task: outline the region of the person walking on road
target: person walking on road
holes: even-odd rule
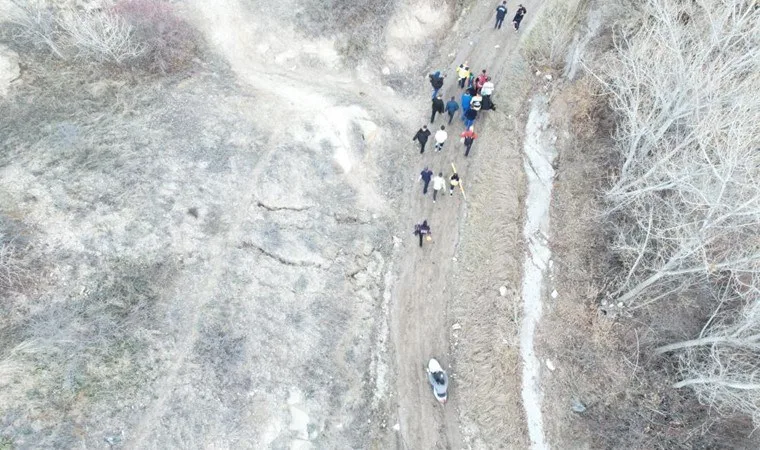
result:
[[[484,97],[492,95],[493,91],[495,87],[494,83],[491,81],[491,77],[487,77],[487,78],[485,82],[481,88],[481,90],[480,94]]]
[[[506,0],[502,2],[502,4],[497,6],[496,11],[496,20],[495,24],[494,29],[500,29],[507,13],[507,8],[506,4],[507,4]]]
[[[430,82],[433,89],[432,98],[436,97],[440,89],[443,87],[445,74],[443,76],[439,70],[429,75]]]
[[[517,32],[519,31],[520,24],[524,16],[527,12],[526,8],[521,4],[519,4],[515,15],[513,19],[513,25],[516,33]]]
[[[433,172],[427,167],[425,167],[421,173],[420,175],[420,179],[423,183],[423,195],[427,195],[428,187],[433,175]]]
[[[478,113],[477,111],[473,109],[469,109],[465,114],[465,128],[468,129],[472,127],[476,118]]]
[[[426,125],[423,125],[417,132],[411,141],[418,141],[420,145],[420,154],[423,154],[425,150],[425,146],[431,134]]]
[[[447,112],[449,116],[449,120],[448,123],[451,124],[453,118],[456,112],[459,108],[459,107],[456,101],[455,102],[455,97],[452,96],[450,100],[447,102],[445,107]]]
[[[432,179],[433,186],[433,201],[435,204],[438,192],[442,190],[444,188],[445,184],[445,180],[442,175],[441,171],[437,176]]]
[[[470,94],[469,90],[463,93],[461,97],[462,113],[463,119],[464,121],[464,116],[469,109],[470,109],[470,105],[472,97],[471,92]]]
[[[450,178],[450,196],[453,196],[454,189],[459,186],[460,182],[460,180],[459,176],[455,171]]]
[[[433,98],[432,103],[432,112],[431,116],[430,123],[433,123],[437,112],[443,114],[445,107],[441,94],[439,94]]]
[[[477,111],[481,111],[483,101],[483,97],[479,94],[473,96],[470,102],[470,107],[469,109]]]
[[[469,77],[470,73],[469,67],[467,65],[467,61],[459,66],[456,70],[458,85],[460,89],[464,89],[467,81]]]
[[[468,156],[475,139],[477,139],[477,135],[474,131],[474,127],[470,126],[467,130],[460,134],[462,141],[465,147],[465,152],[464,156],[466,157]]]
[[[414,234],[419,236],[419,246],[422,247],[424,238],[426,237],[430,239],[429,235],[431,234],[430,228],[426,220],[425,220],[420,224],[415,225],[415,229]]]
[[[448,136],[447,132],[445,130],[445,126],[441,124],[440,130],[437,131],[434,136],[435,140],[435,147],[437,153],[441,151]]]
[[[487,72],[486,69],[483,69],[480,75],[476,78],[475,83],[475,87],[476,93],[480,93],[483,85],[487,82],[488,78]]]

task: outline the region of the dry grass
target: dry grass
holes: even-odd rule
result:
[[[61,3],[51,3],[39,0],[10,0],[10,13],[4,21],[12,24],[11,35],[15,43],[22,48],[46,49],[58,58],[66,61],[89,62],[159,73],[165,73],[183,69],[197,54],[198,36],[194,29],[177,15],[172,4],[164,0],[104,0],[100,8],[85,10]]]
[[[307,35],[317,36],[338,34],[338,41],[336,45],[340,54],[347,63],[354,63],[383,47],[379,43],[384,39],[383,34],[386,24],[396,8],[396,0],[309,0],[302,4],[296,18],[302,29]]]
[[[500,149],[498,156],[474,158],[468,170],[474,177],[466,182],[469,203],[456,264],[459,268],[449,314],[462,328],[455,340],[453,351],[460,409],[465,428],[474,427],[485,448],[498,448],[508,441],[513,448],[527,446],[527,431],[524,426],[520,378],[519,330],[522,311],[520,287],[523,254],[522,239],[522,199],[525,195],[522,168],[522,127],[517,117],[531,87],[529,69],[521,58],[515,58],[505,75],[504,84],[510,86],[513,101],[505,105],[504,110],[489,115],[480,130],[499,130],[499,132],[484,131],[473,149]],[[504,298],[498,290],[503,284],[509,289]]]
[[[580,24],[585,17],[591,2],[590,0],[573,0],[569,1],[553,1],[543,7],[539,16],[532,19],[537,23],[531,30],[523,46],[523,55],[534,69],[545,69],[550,68],[561,72],[565,64],[568,50],[572,42]]]

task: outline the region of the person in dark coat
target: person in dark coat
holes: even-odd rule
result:
[[[432,100],[432,112],[431,116],[430,123],[433,123],[436,115],[436,113],[443,113],[445,110],[445,106],[440,94]]]
[[[516,33],[517,32],[519,31],[520,24],[524,16],[527,12],[526,8],[521,4],[519,4],[518,8],[512,22]]]
[[[433,90],[432,98],[436,97],[440,89],[443,87],[445,75],[441,75],[440,71],[437,71],[429,75],[429,79]]]
[[[425,220],[420,224],[415,225],[415,229],[414,234],[419,236],[419,246],[422,247],[423,245],[423,241],[424,237],[431,234],[430,228],[426,220]]]
[[[456,101],[454,96],[453,98],[453,95],[450,100],[446,103],[446,110],[449,116],[449,122],[447,123],[451,124],[453,118],[456,112],[459,108],[459,106]]]
[[[507,4],[506,0],[500,5],[496,7],[496,20],[495,24],[494,29],[500,29],[507,13],[507,8],[506,4]]]
[[[465,114],[465,128],[468,129],[473,126],[475,120],[478,114],[477,110],[469,109]]]
[[[423,195],[426,195],[431,180],[433,175],[433,172],[427,167],[425,167],[421,173],[420,178],[420,179],[423,183]]]
[[[424,153],[426,144],[431,134],[426,125],[423,125],[417,132],[411,141],[418,141],[420,145],[420,154]]]

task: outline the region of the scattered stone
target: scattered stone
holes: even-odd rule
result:
[[[502,286],[499,288],[499,292],[502,297],[505,297],[507,293],[507,288],[506,286]]]
[[[400,425],[401,424],[397,423],[391,428],[395,431],[399,431],[400,429]]]
[[[548,267],[551,269],[553,266],[553,261],[551,258],[548,262]],[[555,137],[556,139],[556,136]]]
[[[386,66],[384,67],[383,67],[381,71],[383,75],[390,75],[390,68]]]
[[[623,302],[618,302],[617,306],[620,308],[623,308],[624,306]]]
[[[551,294],[551,296],[554,300],[555,299],[558,297],[558,292],[555,290],[553,290]]]
[[[494,48],[498,49],[499,47],[500,49],[500,45],[497,44],[497,46],[496,44]]]
[[[602,300],[601,303],[602,306],[606,306],[607,305],[607,301],[606,300]]]
[[[553,78],[551,74],[547,74],[546,76],[545,74],[545,79],[549,81],[553,80],[551,79]]]
[[[555,366],[551,360],[547,358],[545,361],[546,366],[550,371],[554,371],[556,367]]]
[[[462,327],[459,323],[455,323],[452,327],[453,330],[461,330],[462,328]]]
[[[541,71],[536,71],[536,74],[534,75],[539,76],[541,75]]]
[[[457,258],[456,257],[452,257],[452,261],[456,262],[457,260]]]
[[[571,402],[571,406],[572,410],[578,413],[582,413],[586,411],[587,408],[585,404],[574,398]]]

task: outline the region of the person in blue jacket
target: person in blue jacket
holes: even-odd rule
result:
[[[470,108],[470,104],[472,97],[471,92],[470,94],[469,90],[464,92],[461,97],[462,114],[462,118],[464,121],[464,117],[466,113]]]
[[[452,96],[450,100],[447,102],[445,107],[447,112],[449,116],[449,122],[447,123],[451,124],[453,118],[456,112],[459,108],[459,106],[455,100],[455,97]]]

